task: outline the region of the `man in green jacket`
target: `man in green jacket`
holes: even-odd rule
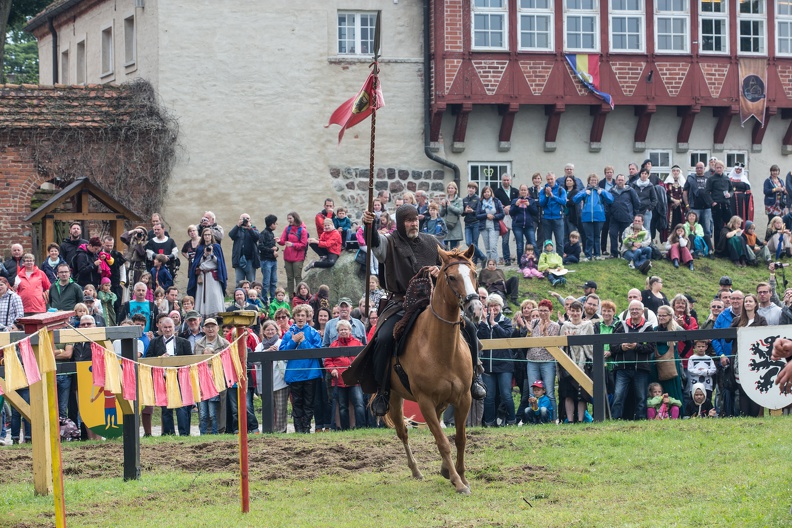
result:
[[[57,268],[57,276],[58,280],[51,285],[49,292],[50,307],[62,311],[69,311],[73,310],[75,305],[83,301],[84,295],[82,288],[71,279],[71,272],[68,264],[62,263]]]

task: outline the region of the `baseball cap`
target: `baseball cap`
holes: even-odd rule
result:
[[[352,306],[353,306],[351,299],[347,297],[343,297],[338,301],[339,306],[343,304],[345,304],[351,307]]]
[[[719,285],[724,286],[730,286],[732,285],[732,281],[730,277],[728,276],[722,276],[719,281]]]
[[[530,386],[533,387],[537,387],[543,389],[545,389],[544,385],[542,380],[537,380]]]
[[[200,319],[201,317],[200,313],[194,310],[191,310],[185,313],[185,320],[196,319]]]
[[[94,297],[91,295],[85,295],[83,299],[83,302],[94,302]]]
[[[590,288],[597,289],[598,287],[596,282],[592,281],[588,281],[582,286],[585,288]]]
[[[218,324],[217,320],[214,318],[207,318],[204,322],[204,326],[210,325],[214,325],[217,326]]]

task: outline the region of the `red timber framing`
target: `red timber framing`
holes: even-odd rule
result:
[[[509,151],[514,118],[522,105],[542,105],[545,110],[545,151],[554,151],[564,109],[570,106],[589,106],[591,119],[590,151],[599,151],[610,108],[586,90],[575,77],[564,58],[564,0],[553,0],[553,51],[524,51],[519,48],[519,19],[520,0],[506,0],[506,45],[504,50],[472,50],[472,0],[432,0],[431,49],[434,82],[431,109],[431,142],[438,142],[443,119],[449,107],[455,119],[453,151],[463,152],[468,115],[477,105],[496,105],[501,121],[498,140],[499,151]],[[734,116],[739,114],[739,55],[733,52],[738,49],[738,0],[728,0],[729,54],[717,55],[699,53],[699,1],[689,0],[689,53],[675,55],[658,53],[655,49],[654,18],[656,0],[646,0],[644,15],[645,52],[640,54],[613,52],[609,49],[609,0],[599,0],[599,50],[601,90],[612,95],[617,107],[632,106],[636,117],[634,150],[642,151],[653,113],[659,108],[675,107],[679,122],[676,151],[686,152],[695,120],[710,119],[716,120],[713,140],[715,151],[723,144]],[[792,119],[792,56],[776,56],[775,0],[764,0],[767,60],[767,120],[779,113],[780,119]],[[756,124],[752,134],[752,151],[761,150],[766,128]],[[792,123],[782,142],[784,154],[792,154],[792,128]]]

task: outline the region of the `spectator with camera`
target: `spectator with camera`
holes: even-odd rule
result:
[[[128,246],[124,252],[124,257],[128,265],[127,277],[125,277],[126,282],[130,287],[140,281],[142,275],[147,272],[146,266],[147,262],[147,257],[145,248],[148,242],[148,237],[146,229],[142,226],[138,226],[133,229],[122,234],[120,240]]]
[[[199,233],[203,233],[204,229],[208,228],[211,229],[217,244],[221,243],[224,236],[224,230],[221,226],[217,224],[215,214],[210,211],[206,211],[203,215],[199,224],[198,229]]]
[[[189,274],[187,294],[195,298],[195,309],[204,317],[211,317],[224,310],[224,297],[228,278],[226,266],[221,246],[216,240],[213,230],[209,228],[205,228],[202,233],[202,243],[197,249]]]
[[[241,214],[237,225],[232,228],[229,233],[229,238],[233,239],[232,254],[232,265],[235,271],[235,283],[238,284],[243,280],[254,281],[256,273],[260,266],[260,259],[257,246],[260,236],[259,232],[251,222],[250,215],[246,213]]]

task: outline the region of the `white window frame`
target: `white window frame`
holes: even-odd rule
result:
[[[502,7],[488,7],[476,6],[476,0],[471,0],[471,15],[470,19],[471,25],[471,50],[477,51],[508,50],[509,43],[508,38],[509,34],[508,29],[508,0],[478,0],[486,2],[497,1],[501,2]],[[486,46],[476,44],[476,16],[486,16],[491,20],[494,18],[500,18],[502,22],[501,34],[502,46],[494,46],[490,45]],[[488,34],[498,33],[493,30],[487,29]]]
[[[596,53],[600,51],[600,9],[599,0],[564,0],[563,4],[564,14],[564,19],[563,23],[564,31],[564,50],[568,52],[575,52]],[[594,38],[594,46],[591,48],[571,47],[569,43],[569,22],[570,18],[592,18],[594,23],[594,28],[593,32]],[[570,1],[581,2],[590,1],[594,7],[590,9],[569,8],[569,6]]]
[[[746,168],[748,165],[748,151],[742,150],[730,150],[724,152],[724,163],[726,164],[726,168],[727,172],[733,170],[735,162],[742,162]]]
[[[80,85],[86,84],[87,71],[86,66],[86,38],[84,37],[76,43],[75,61],[75,84]],[[82,53],[80,52],[82,48]]]
[[[637,0],[638,9],[614,9],[614,0],[611,0],[609,14],[609,48],[611,53],[644,53],[646,48],[646,17],[645,0]],[[639,47],[634,49],[629,48],[616,48],[614,44],[614,19],[639,19]],[[630,0],[624,0],[626,4]],[[629,39],[630,33],[626,33]]]
[[[699,53],[703,55],[728,55],[730,52],[729,17],[729,3],[723,1],[719,2],[715,1],[709,3],[716,5],[720,5],[725,7],[725,12],[707,12],[703,11],[702,7],[703,1],[697,0],[699,12]],[[723,37],[725,45],[724,51],[709,50],[705,50],[703,43],[704,35],[703,24],[705,19],[715,21],[720,21],[723,23],[725,30]]]
[[[761,13],[744,14],[740,12],[741,0],[737,1],[737,47],[736,51],[738,55],[759,56],[768,56],[767,35],[767,11],[766,0],[759,0],[761,8]],[[759,42],[761,46],[761,51],[741,51],[741,42],[742,38],[741,23],[744,21],[758,24],[761,29],[761,33]],[[757,36],[751,35],[751,39]]]
[[[502,174],[512,174],[512,162],[506,161],[493,161],[489,162],[468,162],[468,181],[475,181],[479,186],[479,197],[484,186],[489,185],[494,191],[500,184]],[[486,169],[492,169],[492,174],[486,174]],[[474,167],[478,176],[474,177]]]
[[[59,71],[61,84],[68,85],[70,80],[70,56],[69,49],[67,48],[60,51],[60,67]]]
[[[690,17],[690,0],[668,0],[669,2],[682,1],[684,5],[682,10],[661,10],[660,5],[661,0],[656,0],[655,7],[654,25],[655,29],[655,53],[660,54],[671,55],[690,54],[691,28]],[[685,29],[683,35],[684,49],[660,49],[660,39],[659,22],[664,19],[669,19],[672,23],[677,20],[683,20],[685,25]],[[672,30],[671,37],[677,36]]]
[[[652,160],[652,167],[651,172],[659,177],[661,184],[671,173],[671,168],[673,165],[673,150],[669,149],[652,149],[647,151],[647,158]],[[658,156],[667,156],[668,159],[666,164],[655,163],[653,158]]]
[[[707,170],[709,166],[709,160],[711,156],[711,152],[706,150],[697,150],[693,151],[688,151],[688,161],[691,162],[688,168],[690,173],[694,172],[696,163],[700,161],[704,163],[705,167],[705,170]],[[698,160],[692,164],[694,155]]]
[[[777,56],[792,56],[792,2],[785,0],[782,2],[775,0],[775,14],[776,24],[775,31],[776,37],[775,48]],[[788,36],[782,38],[787,41],[787,45],[788,51],[781,51],[782,46],[781,27],[783,25],[787,26]],[[782,3],[787,6],[787,13],[781,13],[781,8],[779,7]]]
[[[547,8],[528,7],[528,8],[522,6],[524,0],[518,0],[518,45],[519,50],[524,51],[553,51],[555,47],[554,44],[555,39],[554,32],[555,21],[554,4],[553,0],[544,0],[547,4]],[[523,17],[532,17],[535,19],[546,18],[548,22],[548,47],[528,46],[523,46]],[[544,32],[535,31],[536,35]]]
[[[124,29],[124,66],[128,67],[136,65],[136,33],[137,31],[135,14],[126,17],[123,21]],[[130,29],[130,20],[131,22],[131,32]]]
[[[363,17],[372,17],[376,26],[377,11],[345,11],[338,11],[336,15],[336,53],[340,56],[346,56],[369,57],[373,56],[374,36],[375,26],[366,26],[371,28],[371,39],[365,41],[371,45],[371,50],[365,53],[361,52],[362,46],[361,36],[362,34],[362,21]],[[353,29],[354,33],[353,38],[353,51],[341,51],[341,44],[342,40],[340,34],[341,29],[340,16],[352,16],[354,25]],[[345,42],[351,39],[343,39]]]
[[[100,77],[103,78],[113,76],[115,72],[114,49],[114,33],[112,24],[111,24],[101,28],[100,39],[101,48],[100,59]]]

